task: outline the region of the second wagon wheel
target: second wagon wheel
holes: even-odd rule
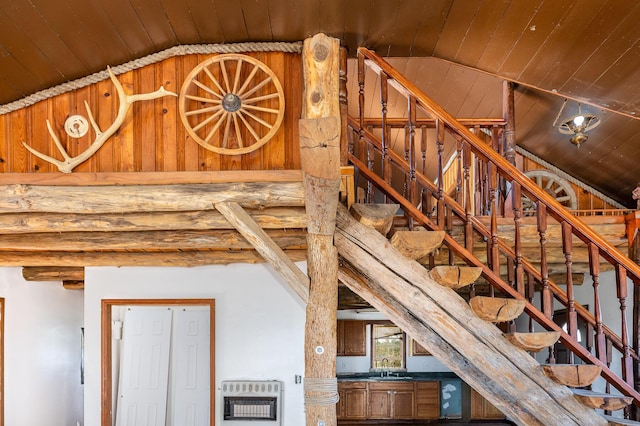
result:
[[[200,64],[190,72],[183,85],[179,98],[179,107],[180,117],[188,133],[198,144],[211,151],[227,155],[237,155],[251,152],[261,147],[272,138],[281,125],[284,115],[284,96],[281,84],[273,71],[260,61],[249,56],[237,54],[220,54]]]
[[[532,170],[524,173],[548,194],[554,198],[563,206],[571,210],[577,209],[577,198],[575,193],[569,182],[552,172],[545,170]],[[523,212],[527,215],[535,214],[536,206],[534,202],[524,195],[522,198],[523,206]]]

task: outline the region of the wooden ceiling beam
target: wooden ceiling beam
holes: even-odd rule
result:
[[[201,211],[118,213],[94,214],[59,213],[10,213],[0,214],[0,234],[48,233],[85,232],[107,231],[116,232],[174,230],[198,230],[231,229],[235,228],[217,210],[199,210]],[[306,228],[306,217],[304,207],[273,207],[260,209],[246,209],[246,211],[259,226],[265,229],[295,229]]]
[[[23,278],[27,281],[84,281],[84,267],[43,266],[33,267],[28,266],[23,268],[22,271]]]
[[[53,213],[85,213],[89,214],[135,212],[212,210],[215,203],[228,201],[237,202],[243,207],[252,208],[294,206],[304,206],[304,190],[301,182],[256,182],[234,183],[167,185],[142,185],[82,187],[60,186],[13,185],[0,186],[0,213],[48,212]]]
[[[223,265],[235,263],[248,263],[253,264],[266,262],[256,250],[240,250],[236,251],[216,250],[208,251],[176,251],[154,252],[115,252],[111,251],[99,252],[72,252],[54,251],[32,252],[0,252],[0,266],[44,266],[48,267],[52,265],[78,267],[109,266],[119,267],[124,266],[164,266],[187,267],[213,265]],[[306,260],[306,250],[300,249],[284,250],[284,252],[293,262]]]
[[[167,250],[171,251],[182,250],[232,250],[253,249],[252,245],[237,230],[184,230],[177,231],[108,232],[60,233],[32,234],[27,238],[23,235],[0,235],[0,251],[68,251],[72,252],[85,251],[89,252],[102,251],[156,251]],[[284,249],[301,249],[306,247],[306,231],[300,229],[284,230],[266,230],[267,235],[280,247]]]

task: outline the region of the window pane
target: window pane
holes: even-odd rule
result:
[[[372,366],[375,368],[403,368],[403,347],[404,349],[403,333],[400,328],[392,325],[378,325],[374,324],[372,329],[373,343],[373,347],[372,354],[373,358]]]

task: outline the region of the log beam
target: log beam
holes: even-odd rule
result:
[[[207,250],[239,250],[254,249],[253,245],[243,237],[241,233],[235,230],[201,230],[126,232],[96,232],[78,233],[72,232],[56,234],[52,233],[42,234],[30,234],[29,239],[21,235],[0,235],[0,252],[7,251],[68,251],[72,252],[83,251],[89,252],[102,251],[129,251],[133,252],[148,251]],[[302,249],[306,247],[306,232],[301,229],[288,230],[276,229],[272,229],[264,231],[281,249]]]
[[[27,281],[74,281],[84,281],[84,268],[80,267],[66,267],[56,266],[54,267],[23,267],[22,272],[23,278]]]
[[[237,203],[224,202],[216,204],[215,207],[244,237],[273,267],[282,276],[292,289],[301,299],[305,304],[308,300],[309,292],[309,278],[286,256],[284,252],[278,245]]]
[[[217,210],[201,210],[199,211],[155,212],[92,214],[60,213],[6,213],[0,215],[0,234],[6,234],[85,232],[107,231],[114,232],[173,230],[198,230],[235,229]],[[275,207],[259,209],[244,209],[262,229],[283,229],[306,228],[306,217],[304,207]]]
[[[7,266],[34,266],[47,267],[53,265],[69,267],[98,266],[166,266],[187,267],[213,265],[224,265],[236,263],[246,263],[253,264],[266,262],[258,252],[252,250],[167,251],[149,252],[128,252],[124,251],[118,252],[107,251],[99,252],[66,252],[54,251],[32,252],[0,252],[0,265]],[[283,251],[294,262],[307,260],[306,250],[295,249]]]
[[[239,203],[242,207],[253,208],[291,206],[304,206],[304,192],[301,182],[236,182],[230,183],[172,185],[85,186],[54,186],[8,185],[0,186],[0,213],[50,212],[55,213],[113,213],[132,212],[212,210],[214,204],[227,201]]]

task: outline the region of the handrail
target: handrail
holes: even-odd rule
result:
[[[361,107],[359,120],[349,117],[349,126],[358,132],[359,153],[367,158],[362,160],[351,152],[348,157],[368,182],[368,189],[373,184],[384,192],[385,196],[401,204],[406,214],[429,228],[450,230],[452,214],[466,222],[464,247],[447,233],[445,243],[455,255],[469,264],[482,267],[483,275],[492,286],[516,298],[526,300],[526,312],[546,329],[561,331],[561,341],[583,360],[603,367],[602,377],[624,394],[635,397],[634,403],[640,406],[640,394],[635,390],[631,360],[638,360],[638,354],[632,350],[626,324],[626,278],[640,286],[640,267],[568,211],[558,202],[495,151],[496,127],[501,125],[497,119],[493,124],[492,148],[442,108],[375,53],[361,47],[358,51],[358,75],[360,90],[360,107],[364,105],[364,63],[380,75],[382,118],[364,118]],[[594,287],[594,314],[573,300],[572,280],[568,279],[566,293],[548,277],[545,252],[547,225],[547,216],[554,218],[562,227],[563,250],[567,272],[572,270],[572,234],[586,244]],[[614,266],[622,319],[621,338],[603,323],[598,293],[600,268],[600,257]],[[538,208],[538,232],[540,236],[540,269],[522,256],[519,237],[519,223],[522,210],[520,194],[526,195]],[[415,167],[414,134],[419,122],[436,129],[438,150],[438,183],[435,184]],[[453,134],[458,145],[459,169],[463,161],[466,187],[462,189],[464,200],[457,194],[458,201],[444,192],[442,186],[442,149],[446,132]],[[500,180],[511,183],[516,238],[514,248],[504,242],[497,233],[496,213]],[[475,180],[475,185],[481,187],[482,206],[491,211],[491,223],[489,228],[471,214],[469,181],[470,158],[476,158],[484,171],[483,180]],[[387,84],[409,99],[406,118],[399,119],[388,117],[386,101]],[[576,321],[578,317],[590,323],[595,331],[596,355],[576,342]],[[574,316],[568,332],[564,332],[551,319],[552,297],[567,307],[568,314]],[[542,313],[524,294],[524,273],[542,285]],[[388,148],[389,128],[405,129],[405,158]],[[622,378],[608,368],[610,359],[605,348],[610,342],[622,355]],[[479,233],[487,243],[487,265],[478,260],[469,244],[473,244],[473,233]],[[405,195],[399,194],[391,185],[391,165],[405,174]],[[517,284],[514,288],[500,277],[499,256],[505,256],[511,268],[516,268],[508,280]],[[382,169],[380,176],[373,172],[374,156],[368,147],[373,147],[378,153]],[[364,126],[382,127],[382,142]],[[427,213],[420,211],[416,194],[418,190],[422,191],[421,202],[427,202]],[[437,202],[436,223],[431,221],[431,197]],[[416,118],[416,108],[421,108],[430,118]],[[422,147],[423,173],[426,147]],[[486,125],[490,120],[476,120]],[[458,191],[463,186],[459,176]]]

